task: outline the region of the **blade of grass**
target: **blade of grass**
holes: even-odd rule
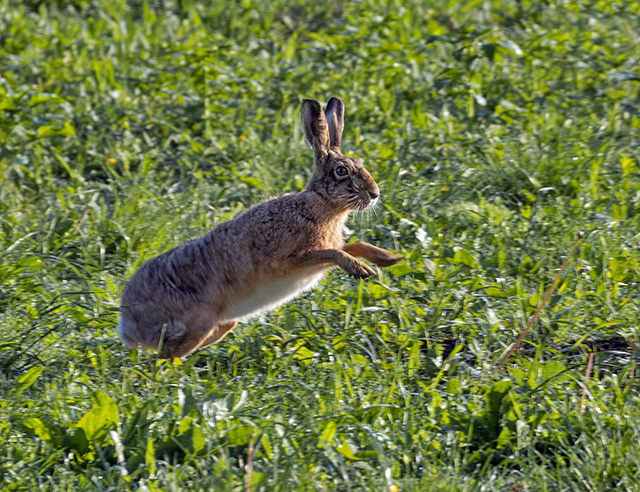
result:
[[[525,337],[539,317],[549,298],[555,289],[560,279],[570,260],[584,237],[584,232],[578,232],[576,240],[556,275],[555,279],[540,302],[534,314],[530,319],[526,327],[521,333],[516,341],[508,348],[499,361],[496,368],[499,370],[503,367]]]
[[[595,352],[591,352],[593,353],[589,354],[586,371],[582,389],[581,408],[581,413],[583,413],[585,405],[587,393],[587,385],[590,378],[593,363],[595,355]]]

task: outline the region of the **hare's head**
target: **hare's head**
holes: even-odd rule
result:
[[[305,140],[314,152],[315,169],[306,189],[318,193],[337,210],[362,210],[375,204],[379,194],[378,186],[369,173],[364,167],[361,160],[348,157],[343,155],[340,148],[344,122],[344,104],[340,99],[333,97],[328,101],[325,112],[317,100],[303,99],[301,106],[302,120]]]

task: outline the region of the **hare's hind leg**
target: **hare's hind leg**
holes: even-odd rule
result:
[[[376,247],[365,242],[357,242],[343,246],[343,250],[353,256],[364,258],[378,266],[385,267],[394,265],[403,259],[384,249]]]
[[[160,348],[159,355],[160,358],[172,358],[185,356],[196,350],[216,329],[216,316],[212,312],[205,310],[198,312],[195,308],[186,319],[171,320],[164,330],[164,338],[158,344]]]
[[[210,345],[219,341],[223,338],[237,325],[237,321],[232,321],[223,323],[216,326],[203,341],[199,344],[198,349],[204,348]]]
[[[152,349],[153,350],[157,349],[160,338],[160,330],[157,323],[147,323],[139,320],[135,321],[123,311],[119,319],[117,327],[118,333],[121,339],[127,347],[132,348]]]

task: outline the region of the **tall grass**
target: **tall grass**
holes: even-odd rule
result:
[[[289,0],[228,2],[0,1],[0,480],[3,490],[497,490],[636,490],[640,483],[636,345],[640,323],[638,234],[640,199],[637,6],[635,2],[415,1],[309,3]],[[298,109],[301,96],[324,100],[335,94],[347,103],[345,153],[363,158],[382,189],[382,203],[373,213],[353,216],[347,234],[396,251],[407,260],[363,283],[333,271],[318,289],[265,316],[241,324],[225,341],[182,360],[158,361],[153,354],[127,350],[116,336],[119,296],[127,280],[145,260],[232,217],[266,197],[301,189],[311,173],[312,159],[302,140]],[[498,370],[498,359],[525,329],[580,230],[586,238],[517,352]],[[586,377],[587,359],[594,352],[593,371]]]

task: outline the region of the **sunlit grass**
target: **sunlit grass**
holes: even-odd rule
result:
[[[600,490],[637,488],[640,437],[635,355],[640,323],[639,254],[640,164],[638,160],[638,7],[634,3],[570,2],[338,2],[331,6],[299,2],[96,2],[81,0],[50,3],[0,1],[0,445],[2,490],[246,490],[251,455],[251,490]],[[299,98],[326,100],[336,94],[346,102],[345,154],[362,159],[381,187],[381,201],[374,210],[354,215],[347,225],[348,240],[364,240],[395,251],[407,260],[362,283],[333,271],[316,290],[263,317],[242,323],[223,342],[182,360],[158,361],[153,354],[127,350],[116,335],[119,299],[127,279],[147,259],[234,216],[267,197],[301,189],[310,175],[313,158],[301,139]],[[505,367],[497,370],[498,359],[526,326],[580,231],[586,236],[531,331]],[[588,354],[597,349],[592,370],[582,405]]]

